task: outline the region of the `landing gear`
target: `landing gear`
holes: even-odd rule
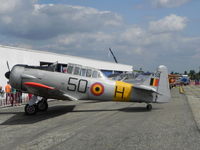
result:
[[[39,111],[45,111],[49,108],[48,107],[47,99],[43,98],[42,99],[34,95],[25,107],[25,111],[26,115],[33,115],[37,113]]]
[[[37,106],[35,104],[33,105],[26,104],[25,109],[26,116],[27,115],[33,115],[37,113]]]
[[[147,104],[146,109],[149,111],[153,110],[152,109],[152,105],[151,104]]]
[[[45,111],[49,108],[48,107],[47,99],[45,99],[43,98],[42,100],[37,103],[37,109],[40,111]]]

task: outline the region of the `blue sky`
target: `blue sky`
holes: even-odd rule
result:
[[[198,70],[200,65],[199,61],[200,57],[200,32],[199,28],[200,24],[200,0],[0,0],[0,44],[41,50],[91,58],[108,61],[114,61],[108,54],[108,48],[112,48],[119,62],[126,64],[133,65],[135,69],[142,68],[151,71],[161,64],[168,66],[170,71],[181,72],[192,69]]]

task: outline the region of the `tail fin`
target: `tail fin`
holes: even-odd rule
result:
[[[160,65],[157,69],[156,73],[151,75],[148,79],[143,82],[144,85],[149,86],[150,86],[155,89],[156,92],[158,93],[156,97],[155,102],[162,103],[169,102],[169,101],[171,97],[171,95],[169,87],[168,74],[168,70],[166,66],[162,65]]]
[[[165,102],[169,102],[169,101],[171,97],[170,89],[169,87],[168,74],[168,70],[166,66],[162,65],[158,67],[157,72],[158,73],[160,74],[158,88],[157,86],[157,91],[159,94],[158,93],[156,102],[165,103]]]

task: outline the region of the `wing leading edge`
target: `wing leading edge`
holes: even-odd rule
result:
[[[33,82],[26,82],[23,84],[27,87],[28,86],[29,87],[42,88],[47,89],[54,90],[55,88],[39,83]]]
[[[44,84],[33,82],[25,82],[24,84],[30,93],[41,95],[40,93],[44,94],[48,94],[48,96],[51,92],[54,95],[58,95],[57,97],[65,97],[66,99],[74,101],[74,100],[78,100],[78,99],[72,96],[67,94],[66,92],[62,91],[50,86]],[[56,99],[56,97],[54,98]]]

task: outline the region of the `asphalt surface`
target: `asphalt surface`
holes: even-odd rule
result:
[[[192,86],[187,86],[183,87],[186,97],[187,95],[188,102],[191,108],[194,118],[195,121],[200,132],[200,86],[198,85],[190,85]]]
[[[0,150],[8,150],[15,149],[19,150],[24,149],[40,149],[44,150],[48,149],[79,150],[146,150],[144,149],[153,150],[169,150],[174,149],[179,150],[196,150],[200,149],[200,133],[195,120],[190,106],[188,102],[187,97],[183,94],[179,94],[179,89],[175,88],[172,91],[172,98],[170,103],[164,104],[153,104],[153,108],[151,112],[146,111],[145,104],[127,103],[84,101],[78,102],[54,101],[49,103],[50,107],[47,112],[40,112],[34,116],[27,116],[24,114],[23,107],[0,109]]]

